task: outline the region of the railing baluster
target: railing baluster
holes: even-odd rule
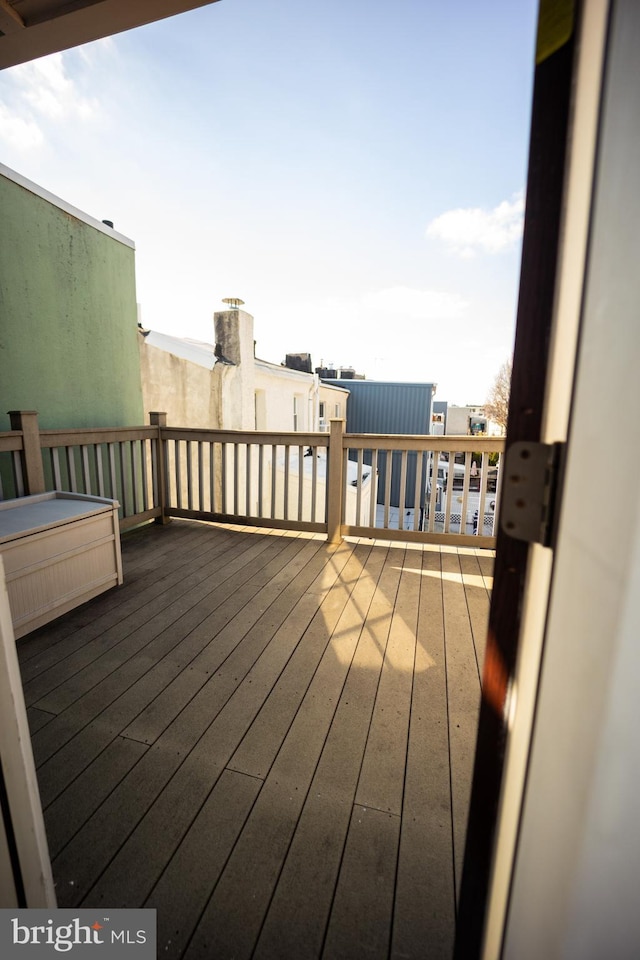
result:
[[[69,484],[71,492],[78,493],[75,466],[74,446],[66,446],[65,448],[66,461],[68,473]]]
[[[398,530],[404,530],[404,518],[406,507],[406,484],[408,451],[404,450],[401,453],[400,488],[398,500],[398,508],[399,512],[398,519]]]
[[[102,444],[95,443],[94,447],[95,465],[96,478],[97,478],[98,495],[103,498],[106,496],[104,482],[103,457],[103,449]]]
[[[467,516],[471,471],[471,459],[472,455],[471,451],[465,451],[465,468],[463,484],[463,490],[461,511],[460,534],[466,534]]]
[[[432,450],[430,453],[430,482],[428,508],[428,532],[435,532],[435,516],[437,496],[438,470],[438,451]]]
[[[355,521],[356,525],[361,525],[362,490],[363,460],[364,454],[363,450],[359,449],[357,453],[357,471],[356,494]]]
[[[203,442],[199,440],[197,446],[198,468],[198,510],[204,511],[205,507],[204,500],[204,469]]]
[[[233,511],[234,515],[238,515],[239,511],[239,443],[233,443],[233,462],[234,466],[233,475]]]
[[[141,476],[139,456],[139,447],[138,442],[134,440],[129,443],[131,462],[131,479],[132,483],[133,511],[134,515],[140,512],[140,494],[139,485],[141,481]]]
[[[142,484],[143,510],[145,512],[150,509],[149,496],[149,484],[148,461],[150,445],[147,440],[140,440],[141,460]]]
[[[413,511],[414,511],[412,528],[415,532],[419,529],[420,517],[421,488],[422,468],[423,455],[416,451],[414,481],[414,502]]]
[[[276,466],[277,446],[272,444],[271,471],[271,507],[270,518],[275,519],[276,495],[276,481],[277,473]]]
[[[111,485],[110,499],[119,500],[116,477],[115,442],[110,442],[108,445],[109,469],[110,487]]]
[[[285,450],[284,457],[284,511],[283,516],[285,520],[289,520],[289,464],[290,446],[287,444],[284,449]]]
[[[500,493],[503,456],[499,452],[496,467],[496,478],[495,501],[495,505],[493,518],[492,533],[494,537],[497,535],[497,528],[499,517]]]
[[[313,454],[312,463],[312,475],[311,498],[311,518],[312,522],[316,522],[317,496],[317,475],[318,453],[318,448],[314,446],[312,449]],[[326,473],[325,475],[325,481],[327,480]]]
[[[209,443],[209,500],[211,507],[211,513],[216,513],[216,497],[215,474],[215,443]]]
[[[372,528],[376,526],[377,500],[378,489],[377,484],[377,473],[378,451],[376,448],[371,451],[371,459],[372,459],[370,480],[371,486],[369,514],[369,524]]]
[[[448,467],[444,509],[445,515],[444,533],[450,533],[453,492],[455,484],[455,451],[449,449],[448,454]],[[464,532],[461,525],[460,532]]]
[[[118,443],[119,453],[119,462],[120,484],[122,496],[121,503],[123,513],[123,517],[129,516],[127,498],[126,467],[126,442],[121,441]]]
[[[168,506],[178,506],[178,500],[176,490],[176,458],[177,440],[167,440],[165,447],[165,461],[164,465],[165,471],[165,488]],[[173,470],[171,467],[171,462],[173,458]]]
[[[304,450],[303,446],[298,446],[298,506],[297,517],[298,521],[302,521],[303,517],[304,467],[305,469],[304,456]]]
[[[22,459],[19,451],[13,451],[12,453],[13,481],[16,494],[16,497],[23,497],[25,493],[24,481],[22,467]]]
[[[228,444],[222,442],[221,447],[221,466],[222,488],[222,513],[226,515],[227,511],[227,468]]]
[[[252,516],[251,503],[251,474],[252,452],[252,444],[246,444],[245,449],[245,456],[246,460],[245,467],[245,481],[246,487],[245,510],[247,516]]]
[[[91,480],[89,462],[89,453],[87,444],[82,444],[80,447],[81,461],[81,468],[83,488],[83,492],[86,494],[91,494]]]
[[[263,501],[264,489],[263,485],[264,479],[264,444],[261,443],[258,448],[258,518],[263,518]]]
[[[487,492],[488,468],[488,457],[486,452],[481,452],[481,459],[480,484],[478,511],[478,522],[475,532],[478,537],[484,535],[485,512]]]
[[[163,467],[159,464],[158,449],[160,442],[157,438],[152,438],[150,442],[151,454],[151,478],[153,502],[155,506],[163,506],[160,502],[159,470]]]
[[[59,452],[59,448],[50,448],[51,460],[51,465],[54,487],[57,491],[62,489],[60,467]]]
[[[187,507],[189,510],[193,510],[193,486],[192,463],[192,440],[186,440],[186,462],[187,484]]]
[[[393,455],[391,450],[386,450],[385,488],[384,513],[383,528],[388,529],[389,527],[389,521],[391,498],[392,459]]]
[[[181,455],[182,457],[181,448],[182,441],[176,440],[173,447],[174,455],[175,486],[176,492],[176,504],[178,508],[182,508],[182,496]]]

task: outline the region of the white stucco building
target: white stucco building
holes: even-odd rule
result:
[[[328,429],[329,420],[335,417],[346,418],[348,389],[321,384],[317,375],[305,373],[255,357],[252,316],[244,311],[234,309],[214,313],[215,344],[165,334],[140,328],[139,345],[144,409],[166,411],[169,425],[215,429],[312,432]]]

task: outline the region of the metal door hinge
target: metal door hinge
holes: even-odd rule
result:
[[[503,479],[503,491],[500,509],[501,526],[504,532],[514,538],[549,546],[554,544],[556,521],[556,504],[559,475],[563,461],[564,443],[549,444],[519,441],[511,445],[506,452]]]

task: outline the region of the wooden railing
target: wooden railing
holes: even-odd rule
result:
[[[377,537],[408,541],[451,543],[490,547],[495,545],[499,504],[500,462],[505,443],[504,438],[468,436],[389,436],[344,434],[344,450],[345,490],[355,489],[355,510],[343,510],[342,535]],[[367,496],[367,484],[373,485]]]
[[[4,462],[0,462],[0,496],[4,499],[55,490],[89,494],[119,501],[120,526],[122,530],[147,520],[162,517],[160,478],[158,472],[159,426],[79,429],[67,430],[38,430],[37,413],[21,411],[10,413],[12,431],[0,434],[0,454],[5,454]]]
[[[505,445],[503,438],[432,436],[389,436],[344,434],[344,420],[331,420],[330,433],[279,433],[205,430],[167,427],[165,414],[152,414],[149,427],[56,430],[39,430],[35,412],[11,413],[11,431],[0,434],[0,498],[58,489],[107,497],[119,500],[121,530],[151,519],[162,522],[179,517],[326,533],[332,543],[347,535],[388,539],[494,546],[499,499],[500,457]]]

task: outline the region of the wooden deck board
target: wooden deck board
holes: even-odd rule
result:
[[[391,548],[390,580],[384,591],[389,610],[381,614],[381,619],[388,628],[388,639],[385,645],[384,660],[356,795],[356,802],[363,807],[401,815],[406,759],[407,736],[413,678],[420,575],[415,569],[403,570],[405,551]],[[415,555],[410,553],[410,561],[415,562]]]
[[[388,955],[391,928],[397,853],[400,827],[400,817],[388,812],[354,805],[349,831],[323,953],[323,960],[384,960]]]
[[[262,785],[262,780],[227,770],[222,774],[183,841],[143,905],[157,909],[158,937],[158,956],[173,960],[182,956],[211,894],[212,885],[216,882],[233,847]]]
[[[352,811],[356,789],[383,660],[386,640],[381,644],[380,618],[368,618],[375,600],[386,551],[380,550],[374,554],[352,595],[351,614],[355,619],[352,628],[361,634],[340,699],[272,899],[255,953],[256,958],[290,956],[303,960],[320,956]],[[313,855],[313,851],[321,851],[321,856]],[[369,623],[375,623],[375,630],[370,629]]]
[[[360,597],[354,598],[355,590],[343,604],[343,610],[336,623],[328,632],[330,639],[321,655],[316,671],[271,768],[245,827],[203,916],[186,956],[234,956],[238,958],[251,956],[266,912],[340,698],[361,631]]]
[[[440,552],[432,550],[423,552],[414,675],[392,939],[391,957],[395,960],[416,960],[425,956],[423,944],[429,944],[428,960],[449,960],[453,941],[455,918],[451,793],[443,608]]]
[[[311,592],[306,599],[311,616],[304,630],[288,664],[270,693],[264,705],[231,759],[229,768],[265,778],[301,703],[324,651],[339,621],[341,630],[349,629],[344,612],[350,597],[350,588],[356,594],[349,608],[354,629],[362,629],[362,614],[358,606],[365,610],[370,602],[369,593],[375,589],[377,566],[369,568],[365,578],[363,563],[369,557],[370,547],[356,547],[353,558],[341,573],[338,589],[332,589],[319,606],[317,594]],[[332,573],[332,565],[323,571],[323,578]]]
[[[263,553],[280,553],[275,543],[257,542],[252,550],[239,549],[236,555],[222,554],[203,566],[195,575],[184,580],[173,589],[165,589],[160,600],[153,598],[147,605],[147,609],[139,607],[109,630],[105,630],[97,637],[47,671],[45,676],[41,675],[25,685],[25,695],[30,703],[53,712],[60,712],[112,672],[113,666],[123,662],[171,623],[175,623],[182,619],[188,611],[195,610],[196,617],[202,612],[201,601],[209,601],[216,605],[224,600],[234,587],[244,583],[247,575],[246,565],[261,578],[266,561]],[[228,584],[226,591],[218,588],[224,583]],[[300,548],[295,542],[292,549]]]
[[[218,674],[222,684],[217,685],[217,692],[226,687],[226,703],[204,736],[176,770],[170,781],[128,839],[115,859],[100,879],[95,892],[105,902],[124,904],[134,898],[141,899],[152,887],[166,863],[223,769],[241,736],[268,692],[295,644],[295,637],[278,630],[280,641],[279,663],[272,643],[268,647],[264,636],[271,638],[275,629],[274,621],[270,621],[252,630],[238,650],[244,661],[244,667],[239,658],[234,667]],[[138,792],[136,771],[133,771],[130,784],[123,784],[124,791]],[[299,593],[304,587],[304,583],[290,585]],[[271,656],[259,655],[266,646]],[[284,592],[282,602],[291,602]],[[210,679],[212,687],[216,681],[215,676]],[[150,856],[147,852],[150,846],[154,849]]]
[[[493,559],[488,551],[353,540],[329,547],[320,536],[178,521],[133,531],[122,538],[125,584],[18,642],[59,906],[158,908],[159,954],[172,958],[225,957],[295,960],[341,957],[444,958],[450,954],[469,789]]]
[[[235,550],[248,549],[251,543],[237,538],[234,546],[231,534],[215,540],[204,536],[204,531],[197,530],[197,535],[192,534],[186,542],[183,536],[169,556],[163,551],[152,550],[149,571],[144,578],[129,578],[128,565],[126,582],[117,590],[118,604],[114,604],[111,593],[104,595],[20,640],[23,677],[27,681],[47,670],[59,660],[68,656],[107,629],[150,602],[157,602],[158,597],[162,599],[168,590],[186,580],[191,571],[195,571],[211,558],[233,545]],[[172,527],[168,540],[173,546]],[[132,534],[127,534],[127,547]]]
[[[205,583],[195,594],[181,595],[167,611],[163,610],[130,632],[126,625],[122,629],[125,635],[118,643],[117,659],[108,672],[104,668],[104,682],[95,688],[91,687],[60,713],[59,719],[49,725],[33,739],[35,757],[39,763],[50,757],[95,718],[99,716],[102,726],[110,724],[112,712],[119,718],[126,713],[129,724],[150,701],[161,692],[170,680],[163,675],[167,670],[171,673],[170,664],[164,657],[186,639],[189,647],[193,642],[192,632],[217,608],[226,603],[233,607],[234,588],[242,583],[242,576],[235,580],[230,575],[225,582],[225,589],[217,590],[212,582]],[[267,550],[261,550],[260,554],[245,566],[244,576],[267,565]],[[160,668],[149,677],[149,672],[156,664]],[[75,687],[75,673],[68,682]],[[144,692],[139,685],[139,680],[143,680]],[[293,551],[300,549],[294,541]],[[284,551],[276,551],[277,557]]]
[[[455,883],[458,894],[461,877],[465,835],[480,701],[480,682],[466,595],[458,551],[442,549],[443,592],[449,732]]]

